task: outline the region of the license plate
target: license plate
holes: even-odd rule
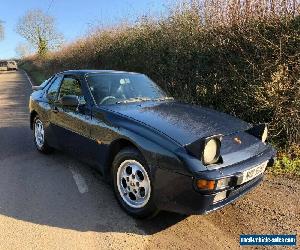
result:
[[[249,181],[253,179],[264,172],[266,168],[268,161],[264,162],[263,163],[252,168],[243,172],[240,184],[242,184]]]

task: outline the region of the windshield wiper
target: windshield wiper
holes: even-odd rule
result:
[[[131,98],[124,100],[116,102],[117,104],[124,103],[138,102],[143,101],[150,101],[151,99],[152,98],[144,97],[133,97],[135,98]]]
[[[158,101],[170,100],[174,100],[174,98],[173,97],[163,97],[154,99],[151,100]]]
[[[153,98],[154,99],[147,97],[133,97],[135,98],[131,98],[124,100],[116,102],[116,104],[125,103],[137,102],[146,101],[159,101],[170,100],[174,100],[174,98],[173,97],[169,97]]]

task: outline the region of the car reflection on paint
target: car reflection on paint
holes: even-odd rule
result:
[[[275,150],[266,143],[267,135],[267,128],[265,124],[253,125],[223,113],[199,106],[181,103],[170,97],[145,75],[136,73],[102,70],[74,70],[55,74],[39,87],[35,87],[30,99],[30,125],[33,130],[35,145],[40,152],[51,153],[54,148],[65,151],[96,167],[112,185],[117,199],[122,208],[130,215],[141,218],[154,216],[160,209],[187,214],[203,214],[222,207],[248,192],[262,181],[265,168],[274,164]]]

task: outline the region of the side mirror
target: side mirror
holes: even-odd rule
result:
[[[78,107],[79,105],[79,103],[78,96],[74,95],[66,95],[64,96],[59,100],[62,105],[65,106],[74,107]]]

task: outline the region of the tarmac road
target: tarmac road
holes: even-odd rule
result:
[[[31,91],[31,85],[23,72],[0,72],[0,249],[158,249],[226,249],[239,249],[239,233],[283,232],[287,233],[298,232],[299,210],[297,203],[299,199],[299,181],[289,180],[293,184],[289,187],[282,187],[279,180],[268,179],[264,184],[264,191],[260,188],[251,195],[220,211],[204,216],[185,216],[164,212],[160,213],[158,217],[152,220],[141,221],[131,218],[120,209],[114,197],[111,189],[97,172],[85,164],[81,163],[65,154],[57,151],[50,155],[43,155],[35,150],[32,132],[29,127],[28,114],[28,102]],[[271,195],[277,195],[268,206],[280,220],[275,223],[273,217],[264,215],[264,210]],[[289,208],[275,205],[281,203],[283,199],[287,199],[283,204],[288,204]],[[288,199],[286,192],[295,197]],[[247,218],[252,218],[253,222],[249,222]],[[259,221],[254,220],[259,217]]]

